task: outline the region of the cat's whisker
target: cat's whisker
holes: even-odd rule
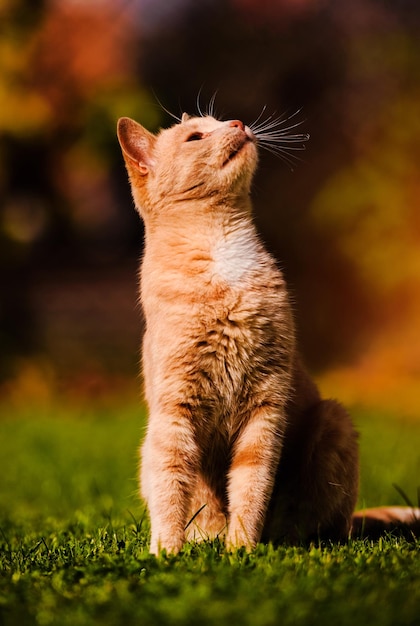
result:
[[[215,101],[217,96],[218,90],[216,90],[212,96],[209,102],[209,104],[207,110],[207,115],[211,116],[216,118],[215,109]]]
[[[200,101],[201,93],[203,88],[203,84],[199,89],[196,100],[196,104],[197,110],[201,118],[205,117],[205,115],[202,110],[201,108]]]
[[[263,120],[258,124],[252,126],[252,130],[255,131],[260,132],[258,131],[268,129],[275,128],[279,128],[286,121],[279,117],[274,117],[274,115],[272,115],[267,118]]]
[[[290,158],[284,154],[280,153],[277,151],[271,150],[270,148],[266,147],[266,149],[281,160],[289,167],[291,171],[294,171],[294,167],[297,161],[301,160],[300,159],[296,159],[294,160]]]
[[[295,152],[296,151],[304,151],[307,149],[306,148],[303,144],[302,146],[286,145],[281,144],[277,145],[274,143],[269,143],[265,145],[268,145],[274,149],[280,149],[282,150]],[[266,146],[262,145],[260,146],[263,148]]]
[[[264,142],[258,142],[262,149],[268,146],[274,149],[289,151],[302,151],[306,150],[306,146],[303,144],[292,144],[284,142],[262,141]]]
[[[279,118],[274,118],[274,115],[272,115],[267,118],[256,125],[254,124],[249,127],[254,131],[258,131],[265,128],[269,128],[278,126],[279,122]]]
[[[285,114],[274,118],[274,114],[270,116],[265,120],[261,122],[257,125],[253,124],[250,126],[251,130],[255,133],[264,132],[275,128],[284,132],[292,128],[294,128],[302,124],[306,120],[301,120],[295,124],[284,127],[284,124],[300,113],[301,109],[298,109],[297,111],[290,115],[289,114],[286,118]]]
[[[299,114],[302,109],[301,108],[289,115],[285,112],[280,115],[276,116],[278,117],[273,117],[275,116],[277,112],[275,111],[264,120],[260,123],[263,124],[272,121],[276,123],[277,124],[283,123],[294,117],[298,114]],[[266,109],[266,104],[263,109],[262,114]],[[260,116],[257,118],[256,123],[261,117],[261,113]]]
[[[300,121],[285,127],[283,124],[288,120],[284,120],[281,124],[273,122],[264,126],[258,127],[260,128],[252,129],[254,133],[269,132],[280,132],[285,133],[289,131],[302,125],[305,120]]]
[[[158,104],[164,112],[168,113],[167,114],[178,122],[180,123],[182,118],[177,116],[164,106],[157,96],[156,93],[153,92],[153,94]]]
[[[305,133],[296,133],[290,132],[302,124],[306,120],[295,121],[296,117],[301,111],[301,108],[291,114],[285,113],[279,116],[272,114],[263,120],[261,119],[265,110],[265,106],[260,114],[250,127],[256,138],[257,142],[260,147],[277,156],[293,170],[296,161],[302,161],[295,153],[306,150],[305,142],[309,140],[309,134]]]
[[[261,119],[267,107],[267,105],[264,105],[260,113],[256,119],[249,125],[250,129],[255,129],[258,125],[259,120]]]
[[[306,133],[298,134],[290,134],[292,135],[281,133],[274,133],[267,132],[269,133],[258,133],[256,136],[258,140],[274,141],[296,142],[294,143],[308,141],[310,136]]]
[[[264,147],[269,146],[276,149],[277,148],[294,152],[297,151],[306,151],[306,146],[302,143],[282,142],[266,141],[259,141],[258,144],[261,148],[266,148]]]
[[[294,149],[290,147],[284,147],[271,144],[266,144],[268,145],[262,145],[261,147],[273,153],[283,154],[288,155],[291,159],[295,159],[299,160],[299,157],[298,157],[290,151],[299,151],[298,149]]]
[[[288,131],[292,130],[300,126],[304,123],[305,119],[294,124],[292,124],[286,127],[280,128],[279,128],[278,132],[283,133],[288,133]]]
[[[276,145],[287,148],[291,150],[305,150],[306,148],[303,140],[288,140],[278,141],[280,140],[275,141],[271,139],[259,140],[257,141],[263,148],[265,144],[276,146]]]
[[[306,149],[305,145],[299,146],[293,146],[289,145],[285,146],[284,143],[278,143],[267,141],[260,143],[260,147],[280,158],[285,164],[289,166],[292,171],[296,162],[302,162],[302,159],[293,152],[302,151]]]

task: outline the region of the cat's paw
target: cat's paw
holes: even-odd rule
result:
[[[172,537],[166,540],[162,538],[158,537],[156,538],[152,536],[149,550],[150,554],[158,556],[165,552],[168,554],[177,554],[182,548],[184,542],[184,538],[175,539]]]
[[[228,551],[234,551],[241,548],[245,548],[247,551],[251,551],[255,546],[256,542],[249,537],[242,525],[241,525],[237,527],[233,527],[229,528],[225,540],[225,545]]]

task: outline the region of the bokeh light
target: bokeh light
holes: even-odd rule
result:
[[[359,0],[343,4],[328,0],[208,0],[204,2],[151,0],[7,0],[0,9],[0,275],[3,281],[0,308],[1,375],[3,395],[14,389],[33,389],[37,379],[44,398],[46,386],[76,390],[71,381],[109,381],[88,387],[102,390],[113,379],[135,381],[141,330],[135,283],[143,230],[133,207],[114,129],[119,115],[134,117],[152,131],[173,121],[165,110],[196,112],[198,94],[203,108],[217,90],[216,110],[223,118],[236,117],[250,123],[266,105],[268,114],[301,109],[302,129],[312,135],[306,154],[293,173],[272,155],[263,155],[254,190],[255,214],[262,236],[284,269],[294,297],[302,351],[325,391],[353,403],[403,406],[404,412],[419,415],[420,309],[420,178],[418,173],[420,158],[420,38],[420,8],[412,1]]]

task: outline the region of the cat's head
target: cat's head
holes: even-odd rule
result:
[[[249,194],[252,177],[257,163],[256,138],[250,129],[239,120],[219,121],[212,116],[192,117],[184,114],[180,122],[154,136],[138,123],[128,118],[121,118],[118,123],[118,137],[130,179],[134,200],[137,208],[144,217],[168,203],[202,199],[220,199],[244,196]]]

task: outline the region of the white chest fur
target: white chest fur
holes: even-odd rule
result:
[[[235,286],[244,278],[246,274],[257,266],[260,261],[258,250],[258,243],[254,232],[244,228],[236,228],[227,232],[217,241],[212,250],[213,262],[212,269],[213,273],[224,280],[231,286]]]

